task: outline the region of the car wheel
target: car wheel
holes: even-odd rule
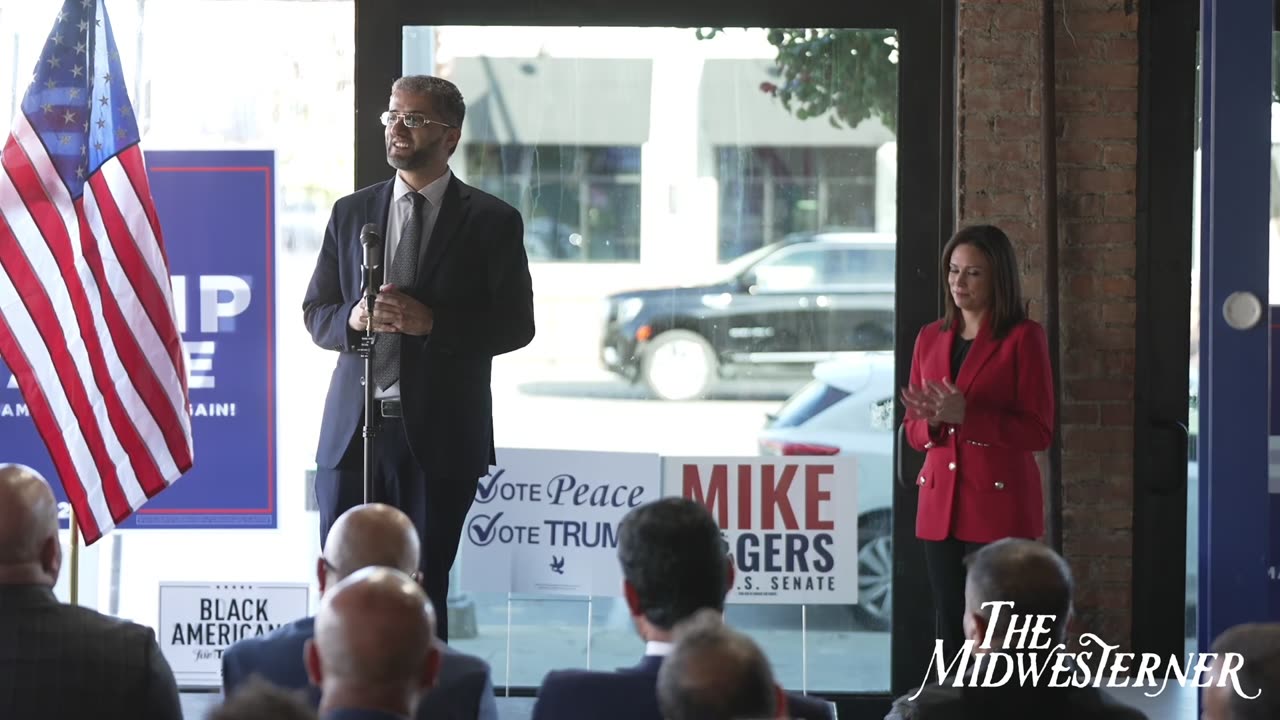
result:
[[[859,520],[858,583],[858,604],[853,606],[856,629],[880,632],[889,631],[892,611],[892,587],[893,565],[891,515],[885,510],[862,516]]]
[[[647,386],[657,397],[667,400],[689,400],[704,395],[711,383],[715,374],[716,361],[713,349],[707,341],[698,334],[683,330],[671,330],[658,335],[644,350],[642,376]]]

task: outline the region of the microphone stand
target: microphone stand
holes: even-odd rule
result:
[[[359,352],[364,361],[364,407],[363,448],[364,458],[363,481],[363,499],[366,504],[374,501],[373,477],[373,442],[378,429],[375,413],[375,383],[373,361],[376,336],[372,328],[372,315],[381,281],[381,273],[383,245],[377,226],[373,224],[366,224],[360,233],[360,241],[363,248],[363,268],[367,321]]]
[[[364,360],[364,380],[363,384],[365,393],[363,439],[363,496],[365,505],[373,501],[373,440],[377,433],[377,425],[374,420],[375,404],[375,383],[373,369],[373,356],[375,339],[371,319],[366,325],[366,330],[361,345],[361,355]],[[365,298],[367,313],[371,318],[376,296],[376,286],[368,285]],[[372,276],[373,269],[366,269],[366,276]]]

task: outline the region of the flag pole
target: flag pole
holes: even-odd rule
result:
[[[69,513],[70,535],[70,604],[78,606],[79,582],[79,531],[74,509]]]

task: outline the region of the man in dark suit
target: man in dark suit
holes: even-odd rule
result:
[[[701,610],[691,619],[680,623],[675,630],[674,647],[659,671],[657,686],[658,699],[664,720],[736,720],[748,718],[761,720],[789,716],[782,693],[776,686],[771,666],[757,644],[748,637],[727,627],[718,611]]]
[[[1009,538],[983,547],[967,559],[966,612],[963,621],[966,641],[958,657],[944,671],[946,675],[896,700],[885,720],[1026,720],[1147,720],[1142,712],[1119,702],[1076,673],[1081,671],[1070,657],[1054,657],[1066,644],[1072,604],[1072,577],[1066,562],[1052,549],[1035,541]],[[1008,654],[1015,666],[1011,681],[997,687],[983,687],[993,652]],[[1006,647],[1005,636],[1015,618],[1020,632],[1025,625],[1037,626],[1032,616],[1054,616],[1048,636],[1033,636],[1031,629],[1013,637],[1014,647]],[[1038,681],[1024,682],[1019,666],[1047,667]],[[977,659],[967,670],[961,662],[969,652]],[[1001,607],[998,614],[986,603],[1010,602],[1014,605]],[[1060,662],[1069,672],[1054,677],[1053,670]],[[997,665],[990,677],[1002,678],[1004,665]],[[929,671],[937,667],[937,656]]]
[[[150,628],[103,615],[87,608],[61,604],[52,593],[62,564],[55,497],[44,479],[35,471],[22,466],[0,465],[0,718],[49,718],[128,717],[181,720],[182,714],[175,680]]]
[[[436,607],[440,639],[448,640],[447,598],[449,574],[479,479],[495,461],[490,383],[492,357],[527,346],[535,335],[532,284],[523,243],[523,221],[511,205],[458,181],[449,170],[449,159],[458,146],[466,106],[457,88],[443,79],[410,75],[393,83],[388,112],[382,114],[388,163],[398,170],[394,177],[336,201],[303,305],[305,323],[318,346],[340,352],[326,400],[318,445],[316,487],[322,548],[334,520],[348,508],[366,500],[390,503],[409,515],[422,538],[425,589]],[[374,332],[375,436],[374,498],[363,498],[363,381],[362,336],[370,326]],[[365,223],[377,224],[385,237],[384,274],[371,315],[365,305],[360,234]]]
[[[658,703],[657,684],[660,668],[672,649],[673,628],[705,608],[723,614],[725,598],[733,583],[733,567],[716,521],[702,504],[680,497],[664,497],[631,510],[619,526],[617,548],[624,579],[624,596],[639,635],[646,641],[645,654],[637,666],[612,672],[570,670],[551,672],[543,679],[533,711],[533,720],[593,720],[604,717],[614,720],[660,720],[663,716]],[[784,696],[790,717],[807,720],[833,720],[830,708],[825,702],[789,693]]]
[[[306,642],[305,659],[308,676],[321,690],[320,719],[328,720],[409,720],[422,694],[434,683],[440,658],[431,640],[435,636],[433,608],[415,580],[394,568],[372,567],[356,571],[334,586],[322,600],[315,622],[315,638]]]
[[[417,532],[406,514],[385,504],[369,504],[355,507],[342,515],[332,528],[328,545],[317,562],[316,573],[322,597],[327,590],[355,571],[374,566],[395,568],[411,576],[417,574],[419,547]],[[309,683],[304,663],[304,645],[314,637],[315,618],[304,618],[279,628],[266,636],[242,639],[223,653],[222,670],[224,693],[229,698],[253,676],[259,676],[277,686],[305,691],[313,707],[319,707],[320,689]],[[441,653],[441,668],[434,688],[419,701],[416,717],[426,720],[498,720],[489,666],[483,660],[457,651],[438,641],[434,644]]]

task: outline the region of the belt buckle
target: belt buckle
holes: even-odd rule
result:
[[[401,407],[401,401],[397,399],[380,400],[381,416],[385,418],[398,418],[402,416]]]

